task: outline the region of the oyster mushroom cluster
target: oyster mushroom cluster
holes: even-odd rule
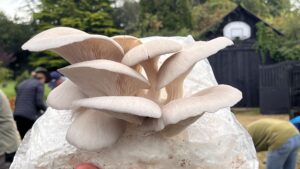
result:
[[[220,109],[233,106],[243,97],[240,91],[228,85],[218,85],[200,91],[189,97],[183,97],[183,81],[197,62],[210,56],[222,49],[233,44],[231,40],[221,37],[205,42],[196,42],[189,46],[183,46],[179,43],[170,39],[160,38],[144,43],[135,37],[126,35],[110,37],[99,35],[93,35],[76,29],[65,27],[56,27],[39,33],[23,45],[22,49],[36,52],[40,51],[49,50],[56,53],[71,64],[58,70],[68,79],[50,93],[47,100],[48,105],[57,110],[71,110],[74,118],[66,136],[68,142],[78,148],[90,151],[98,151],[104,148],[111,146],[117,142],[127,129],[134,128],[139,129],[147,135],[156,134],[161,134],[167,137],[171,137],[178,134],[195,121],[205,113],[213,113]],[[158,59],[165,54],[170,55],[160,67],[158,64]]]

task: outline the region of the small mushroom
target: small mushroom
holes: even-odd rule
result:
[[[179,99],[172,101],[165,105],[162,109],[162,117],[167,130],[174,131],[171,133],[166,132],[169,136],[177,134],[187,127],[189,125],[195,121],[202,115],[206,112],[211,113],[215,112],[220,109],[233,106],[242,99],[242,93],[237,89],[233,87],[226,85],[220,85],[212,87],[203,90],[195,94],[191,97]],[[171,129],[174,127],[176,129]]]
[[[220,50],[230,45],[233,45],[233,42],[229,39],[224,37],[220,37],[207,42],[196,43],[191,47],[185,49],[180,52],[176,53],[165,61],[159,70],[158,75],[158,81],[157,88],[160,89],[166,86],[166,91],[168,92],[168,96],[167,103],[171,100],[176,99],[182,97],[182,87],[183,81],[187,75],[192,69],[195,64],[199,61],[208,57],[216,53]]]
[[[58,70],[67,77],[81,89],[84,93],[90,97],[103,96],[133,95],[140,89],[144,89],[149,88],[149,82],[140,74],[131,68],[123,64],[108,60],[101,59],[101,60],[86,61],[68,66]]]
[[[117,36],[113,36],[112,39],[116,41],[123,49],[125,54],[131,49],[143,43],[137,38],[133,36],[125,35],[119,35]]]
[[[118,36],[113,36],[112,39],[116,41],[123,49],[125,54],[131,49],[143,43],[137,38],[133,36],[125,35],[116,35]],[[130,66],[134,69],[139,72],[141,72],[141,66],[139,65],[133,65],[135,66]]]
[[[85,98],[87,97],[74,83],[67,79],[63,83],[52,90],[49,94],[47,98],[47,104],[51,107],[55,109],[62,110],[67,110],[71,108],[72,102],[76,100]]]
[[[104,148],[108,147],[116,143],[123,134],[126,128],[126,122],[109,116],[105,113],[91,109],[87,109],[85,112],[77,113],[74,120],[68,129],[66,138],[69,143],[75,146],[80,149],[91,151],[99,151]]]
[[[122,59],[122,63],[126,64],[128,66],[132,66],[142,62],[156,57],[161,55],[166,54],[177,52],[181,50],[182,46],[178,43],[175,41],[163,38],[160,38],[144,43],[133,48],[125,54],[124,58]]]
[[[100,35],[92,35],[82,31],[73,28],[63,27],[58,27],[49,29],[38,34],[25,43],[22,47],[23,50],[36,51],[40,51],[49,50],[54,52],[60,55],[71,64],[84,61],[98,59],[107,59],[116,61],[120,62],[124,54],[122,47],[114,40],[108,37]]]
[[[128,96],[103,96],[101,97],[96,97],[83,99],[73,102],[73,111],[75,112],[83,108],[89,109],[93,109],[101,111],[113,117],[127,121],[131,123],[141,124],[144,117],[156,118],[160,118],[161,116],[161,110],[159,106],[157,104],[150,100],[145,98],[140,97]]]
[[[181,75],[183,74],[193,67],[195,63],[212,55],[216,53],[220,50],[228,46],[233,45],[233,42],[229,39],[224,37],[220,37],[209,41],[205,43],[196,43],[194,46],[180,52],[174,54],[174,56],[168,58],[163,64],[159,70],[158,84],[158,88],[162,88],[164,87],[177,78]]]
[[[133,66],[140,63],[143,67],[150,83],[151,84],[151,88],[150,88],[146,97],[154,100],[159,103],[159,97],[160,91],[156,89],[158,88],[156,87],[157,81],[157,77],[158,67],[157,63],[160,56],[165,54],[177,52],[181,50],[182,46],[178,43],[176,41],[170,40],[164,38],[160,38],[142,44],[133,48],[125,54],[124,58],[122,59],[122,63],[123,63],[129,66]]]

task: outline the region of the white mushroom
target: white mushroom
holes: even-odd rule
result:
[[[242,93],[237,89],[233,87],[226,85],[220,85],[212,87],[203,90],[195,94],[191,97],[174,100],[165,105],[162,109],[163,117],[164,124],[167,125],[166,130],[176,131],[176,133],[172,132],[167,135],[172,135],[177,134],[190,124],[196,120],[202,115],[206,112],[211,113],[215,112],[220,109],[233,106],[242,99]],[[174,127],[177,129],[170,129],[170,127]],[[169,128],[168,130],[168,125],[171,125]],[[172,124],[177,124],[173,126]]]
[[[121,136],[124,132],[126,128],[126,122],[109,116],[105,113],[98,111],[89,109],[84,112],[76,114],[75,119],[72,123],[67,132],[66,138],[69,143],[75,146],[80,149],[91,151],[99,151],[104,148],[108,147],[116,143]]]
[[[116,35],[118,36],[113,36],[112,39],[116,41],[123,49],[125,54],[131,49],[143,43],[137,38],[133,36],[125,35]]]
[[[157,77],[158,67],[157,63],[160,56],[165,54],[177,52],[181,50],[182,46],[178,43],[176,41],[170,40],[164,38],[160,38],[142,44],[138,46],[133,48],[125,54],[124,58],[122,59],[122,63],[123,63],[129,66],[132,66],[140,63],[143,67],[150,83],[151,84],[151,88],[150,88],[146,97],[154,100],[158,102],[160,91],[156,89],[158,88],[156,87],[157,81]]]
[[[187,48],[180,52],[176,53],[165,61],[159,70],[158,75],[158,81],[157,88],[160,89],[166,86],[166,91],[168,92],[168,96],[167,103],[171,100],[176,99],[182,97],[182,87],[183,81],[189,72],[197,62],[210,56],[216,53],[220,50],[230,45],[233,45],[233,42],[229,39],[224,37],[220,37],[207,42],[196,43],[191,47]]]
[[[102,97],[96,97],[83,99],[73,102],[73,111],[75,112],[83,108],[90,109],[95,109],[104,112],[113,117],[127,121],[131,123],[141,124],[144,117],[156,118],[160,118],[161,116],[161,110],[159,106],[151,100],[139,97],[129,96],[104,96]]]
[[[133,95],[140,89],[149,88],[149,84],[147,80],[141,75],[137,72],[131,68],[127,66],[113,61],[100,59],[100,60],[86,61],[68,66],[58,70],[67,77],[74,83],[86,94],[90,97],[103,96]]]
[[[125,35],[116,35],[118,36],[113,36],[112,39],[116,41],[123,49],[125,54],[131,49],[143,43],[137,38],[133,36]],[[141,66],[139,65],[133,65],[135,66],[130,66],[134,69],[139,72],[141,72]]]
[[[74,83],[67,79],[63,83],[52,90],[49,94],[47,98],[47,104],[51,107],[60,110],[67,110],[71,108],[72,102],[76,100],[85,98],[87,97]]]
[[[105,59],[112,60],[120,62],[124,54],[122,47],[116,42],[112,39],[108,37],[100,35],[92,35],[82,31],[73,28],[63,27],[57,27],[55,28],[49,29],[38,34],[25,43],[22,47],[23,50],[36,51],[40,51],[49,50],[59,54],[60,55],[71,64],[84,61],[98,59]]]
[[[193,67],[195,63],[212,55],[216,53],[220,50],[228,46],[233,45],[233,42],[229,39],[224,37],[220,37],[209,41],[205,43],[196,43],[194,46],[180,52],[174,54],[174,56],[168,58],[163,64],[159,70],[158,84],[158,88],[162,88],[164,87],[177,78],[181,75],[183,74]]]
[[[122,61],[125,65],[132,66],[142,62],[156,57],[165,54],[174,53],[179,51],[183,48],[180,44],[175,41],[163,38],[158,38],[160,39],[155,39],[151,41],[144,43],[133,48],[129,51],[126,54],[122,60]]]

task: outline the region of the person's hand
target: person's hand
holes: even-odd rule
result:
[[[95,166],[95,165],[87,163],[82,163],[84,164],[79,164],[79,165],[74,168],[76,169],[102,169],[100,168]]]

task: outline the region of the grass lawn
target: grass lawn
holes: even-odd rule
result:
[[[235,114],[238,120],[241,124],[245,126],[250,123],[259,119],[266,118],[273,118],[277,119],[286,120],[288,121],[289,119],[288,115],[262,115],[259,113],[259,109],[233,109],[233,111]],[[266,159],[266,153],[264,152],[262,152],[257,154],[260,164],[260,169],[265,169],[265,165],[263,163]],[[299,154],[298,156],[297,169],[300,169],[300,153],[297,154]]]

